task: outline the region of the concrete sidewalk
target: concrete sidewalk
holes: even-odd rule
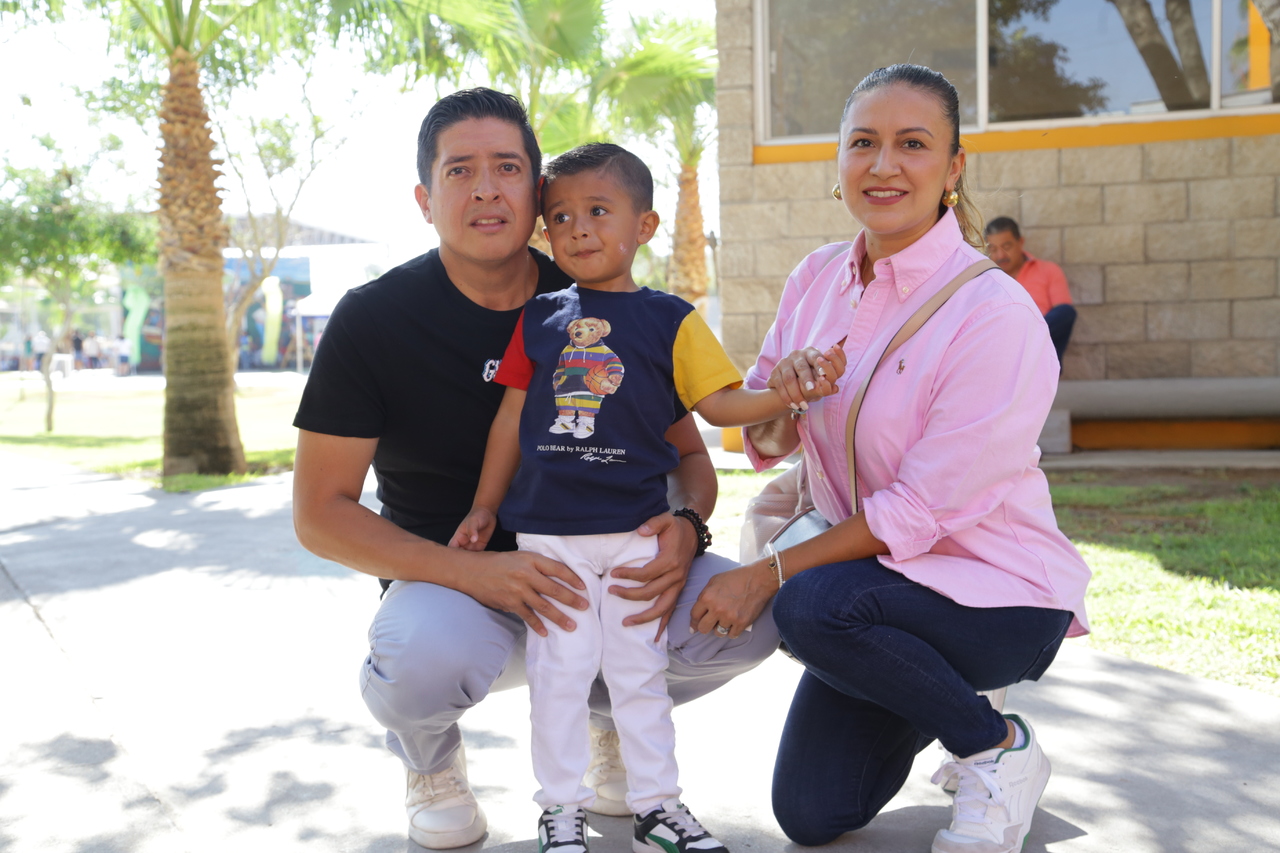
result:
[[[0,456],[0,642],[7,651],[0,663],[0,852],[415,851],[405,835],[402,774],[358,696],[356,676],[378,591],[376,582],[302,551],[291,533],[289,476],[198,494],[163,494],[136,483]],[[1070,641],[1042,683],[1013,688],[1008,706],[1032,719],[1056,770],[1025,848],[1029,851],[1255,851],[1280,849],[1280,699],[1131,662]],[[736,853],[794,849],[774,823],[768,802],[773,753],[799,666],[777,654],[760,668],[676,714],[685,800]],[[473,849],[532,853],[536,848],[525,692],[494,694],[464,719],[472,779],[490,817],[490,834]],[[927,781],[941,753],[925,750],[906,789],[872,825],[827,847],[839,851],[927,851],[934,831],[948,822],[948,800]],[[592,817],[594,853],[630,850],[627,820]]]

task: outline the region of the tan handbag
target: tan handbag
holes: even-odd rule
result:
[[[748,563],[762,558],[770,542],[779,551],[815,536],[833,526],[814,507],[808,492],[803,457],[801,462],[771,480],[759,494],[747,503],[741,535],[739,562]],[[890,341],[852,399],[846,425],[846,443],[851,500],[855,514],[859,507],[855,459],[855,428],[870,381],[880,366],[894,351],[919,330],[958,289],[978,275],[998,267],[993,261],[985,259],[969,266],[933,296],[907,320]]]

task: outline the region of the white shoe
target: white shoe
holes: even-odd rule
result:
[[[594,417],[586,418],[587,417],[578,416],[577,424],[573,432],[574,437],[580,439],[590,437],[594,432]]]
[[[619,748],[619,737],[616,731],[605,730],[590,726],[590,732],[592,752],[590,765],[583,784],[595,791],[596,801],[586,809],[594,813],[609,816],[627,816],[632,814],[625,800],[628,789],[625,770]]]
[[[452,765],[444,770],[430,775],[407,771],[406,809],[409,820],[409,838],[420,846],[429,849],[447,849],[469,845],[482,838],[487,831],[487,820],[468,784],[464,748],[460,745]]]
[[[938,746],[944,754],[939,770],[935,773],[934,782],[940,785],[943,791],[948,794],[955,794],[958,786],[958,782],[956,776],[946,770],[947,766],[956,759],[939,742]],[[995,711],[1002,712],[1008,688],[1002,687],[987,691],[978,691],[978,695],[986,697]]]
[[[557,805],[543,811],[538,824],[538,853],[588,853],[586,830],[586,816],[582,809],[575,806],[571,807]]]
[[[557,416],[556,420],[549,429],[549,432],[553,434],[562,434],[574,432],[573,416]]]
[[[1004,749],[996,748],[951,762],[946,766],[958,777],[959,787],[952,804],[952,820],[950,828],[938,831],[932,844],[932,853],[1013,853],[1022,849],[1038,802],[1047,784],[1051,770],[1050,763],[1042,752],[1032,729],[1018,715],[1006,715],[1007,719],[1022,730],[1026,740],[1022,747]]]

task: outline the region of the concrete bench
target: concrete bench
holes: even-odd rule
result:
[[[1065,381],[1060,383],[1053,407],[1041,437],[1041,448],[1045,453],[1070,452],[1072,445],[1072,423],[1097,421],[1206,421],[1217,422],[1247,419],[1280,419],[1280,377],[1251,377],[1247,378],[1190,378],[1090,381]]]

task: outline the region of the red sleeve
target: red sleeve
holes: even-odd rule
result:
[[[533,377],[534,365],[525,352],[523,337],[523,322],[524,312],[522,311],[512,336],[494,379],[499,384],[527,391]]]
[[[1051,307],[1066,304],[1072,304],[1072,299],[1067,280],[1063,271],[1057,264],[1051,264],[1048,268],[1049,272],[1048,279],[1047,295]]]

